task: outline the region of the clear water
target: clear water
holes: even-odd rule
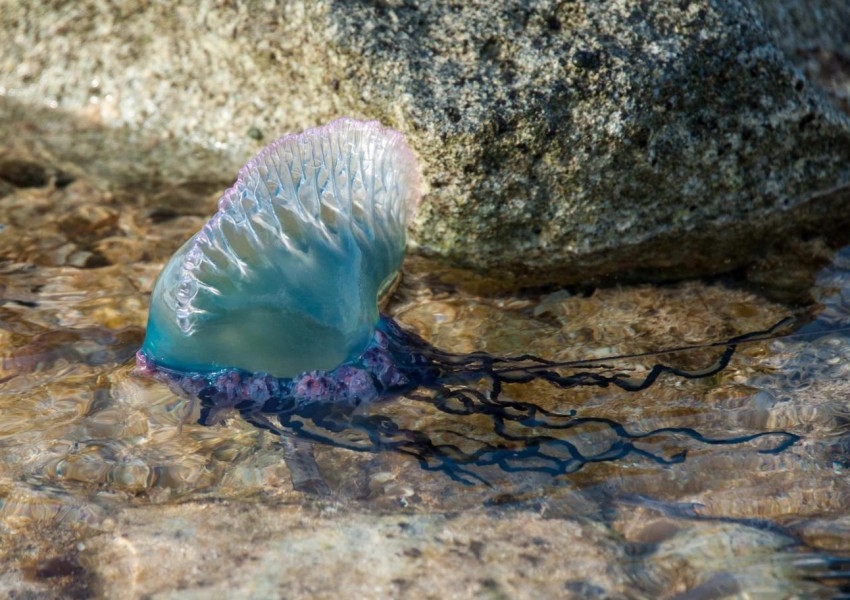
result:
[[[555,360],[601,358],[716,342],[768,327],[792,313],[801,320],[788,338],[742,344],[729,367],[714,377],[692,380],[666,376],[641,393],[586,387],[562,391],[544,382],[507,385],[505,397],[584,417],[611,419],[635,434],[661,428],[691,428],[718,439],[780,429],[801,436],[800,442],[779,454],[762,453],[775,439],[719,447],[677,434],[655,435],[635,443],[642,452],[585,466],[573,474],[556,476],[486,467],[479,471],[488,484],[469,485],[421,468],[414,458],[397,453],[359,453],[324,445],[298,449],[234,416],[211,428],[196,424],[197,408],[157,383],[133,374],[133,357],[144,336],[149,292],[164,261],[214,210],[216,195],[189,188],[109,191],[81,179],[64,188],[20,189],[0,199],[0,464],[0,592],[27,597],[278,597],[316,597],[345,588],[356,596],[423,596],[427,592],[458,597],[691,598],[834,597],[850,585],[850,383],[850,249],[833,254],[821,240],[801,242],[792,266],[775,256],[743,278],[585,291],[548,289],[505,292],[497,282],[417,258],[406,261],[404,281],[385,310],[440,348],[460,352],[483,350],[498,355],[533,354]],[[488,419],[455,417],[408,398],[368,408],[444,443],[460,445],[495,439]],[[658,362],[694,369],[715,361],[722,347],[615,360],[611,366],[639,374]],[[557,434],[589,455],[620,442],[609,427],[590,422]],[[326,487],[319,496],[293,490],[289,467],[311,450]],[[666,465],[649,457],[674,458],[686,449],[686,461]]]

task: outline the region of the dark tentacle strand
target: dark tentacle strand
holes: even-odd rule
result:
[[[402,395],[409,401],[422,403],[451,418],[449,425],[466,417],[485,416],[491,428],[473,436],[448,427],[430,431],[405,427],[397,418],[380,411],[391,405],[386,402],[373,402],[362,408],[350,403],[323,402],[297,403],[278,397],[260,406],[249,401],[234,406],[252,424],[280,435],[360,452],[395,452],[415,458],[424,470],[441,472],[463,484],[489,483],[481,472],[494,468],[507,472],[534,472],[557,476],[572,474],[588,464],[638,457],[663,465],[681,463],[687,458],[687,449],[680,448],[668,455],[639,445],[653,440],[671,443],[683,438],[702,444],[732,446],[768,439],[776,442],[759,453],[781,453],[801,438],[786,431],[771,431],[721,438],[709,437],[690,427],[664,427],[636,434],[612,419],[597,417],[576,417],[574,411],[559,413],[533,403],[505,398],[503,385],[543,380],[563,390],[587,385],[602,388],[614,386],[631,393],[647,389],[663,375],[693,379],[711,377],[726,368],[740,343],[770,338],[789,323],[786,319],[769,329],[740,336],[715,345],[724,348],[719,358],[706,368],[690,371],[656,362],[641,378],[617,370],[609,363],[632,356],[615,357],[597,361],[556,362],[529,355],[499,357],[480,352],[462,355],[443,352],[384,317],[379,326],[389,339],[388,350],[396,369],[403,375],[396,389],[382,389],[386,398]],[[583,451],[568,435],[569,430],[582,427],[593,429],[597,441],[606,440],[601,450]],[[200,393],[206,412],[218,408]]]

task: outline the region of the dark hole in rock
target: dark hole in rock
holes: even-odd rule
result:
[[[58,170],[55,174],[54,181],[56,188],[62,188],[66,187],[75,181],[75,177],[72,175],[64,171]]]
[[[36,163],[29,161],[17,159],[8,159],[0,161],[0,179],[4,180],[16,187],[21,188],[43,187],[47,185],[48,181],[48,177],[46,169],[42,166]]]
[[[601,58],[598,52],[581,50],[576,52],[572,60],[574,65],[579,68],[590,71],[596,71],[601,65]]]
[[[69,577],[78,576],[86,572],[84,568],[78,563],[74,557],[62,556],[58,556],[50,559],[35,569],[33,574],[36,579],[47,579],[59,577]]]
[[[799,125],[799,129],[804,129],[815,120],[815,116],[813,113],[809,113],[800,120]]]
[[[496,590],[500,588],[499,582],[492,578],[487,578],[479,581],[481,587],[487,590]]]
[[[172,220],[179,215],[176,211],[166,207],[156,207],[148,214],[151,221],[158,224]]]
[[[108,266],[112,264],[106,257],[99,252],[94,251],[86,260],[82,268],[98,268]]]
[[[498,40],[494,38],[489,38],[484,44],[481,49],[481,56],[487,59],[493,60],[497,58],[500,52],[500,45]]]
[[[37,302],[32,301],[18,300],[11,301],[15,304],[26,307],[30,308],[34,308],[38,306]]]
[[[94,589],[96,581],[94,575],[81,565],[76,555],[70,553],[69,555],[57,556],[41,561],[28,567],[23,570],[24,576],[27,580],[44,582],[52,587],[49,597],[77,600],[89,599],[95,596]]]

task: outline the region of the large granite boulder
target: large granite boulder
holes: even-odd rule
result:
[[[413,233],[420,250],[525,282],[572,282],[614,276],[668,278],[727,270],[748,260],[763,245],[798,230],[836,224],[845,217],[850,191],[850,121],[834,100],[843,93],[840,83],[828,90],[805,73],[814,48],[828,47],[832,57],[843,56],[850,34],[850,9],[838,0],[821,0],[804,12],[795,0],[661,0],[651,3],[586,1],[488,2],[310,0],[306,2],[232,3],[201,8],[188,0],[166,8],[140,1],[105,11],[99,3],[41,1],[14,6],[0,16],[4,43],[1,122],[9,150],[20,146],[58,161],[120,179],[225,180],[261,145],[286,131],[317,124],[343,114],[377,118],[403,131],[421,158],[426,194]],[[803,41],[817,33],[808,51]]]

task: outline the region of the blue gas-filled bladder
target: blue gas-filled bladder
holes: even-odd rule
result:
[[[213,371],[231,367],[289,378],[312,369],[330,369],[359,355],[371,341],[378,321],[377,297],[399,271],[404,254],[406,224],[419,199],[416,159],[399,134],[373,122],[342,119],[321,128],[285,137],[267,147],[241,170],[237,182],[220,200],[218,212],[169,261],[155,285],[143,352],[163,366],[184,371]]]

